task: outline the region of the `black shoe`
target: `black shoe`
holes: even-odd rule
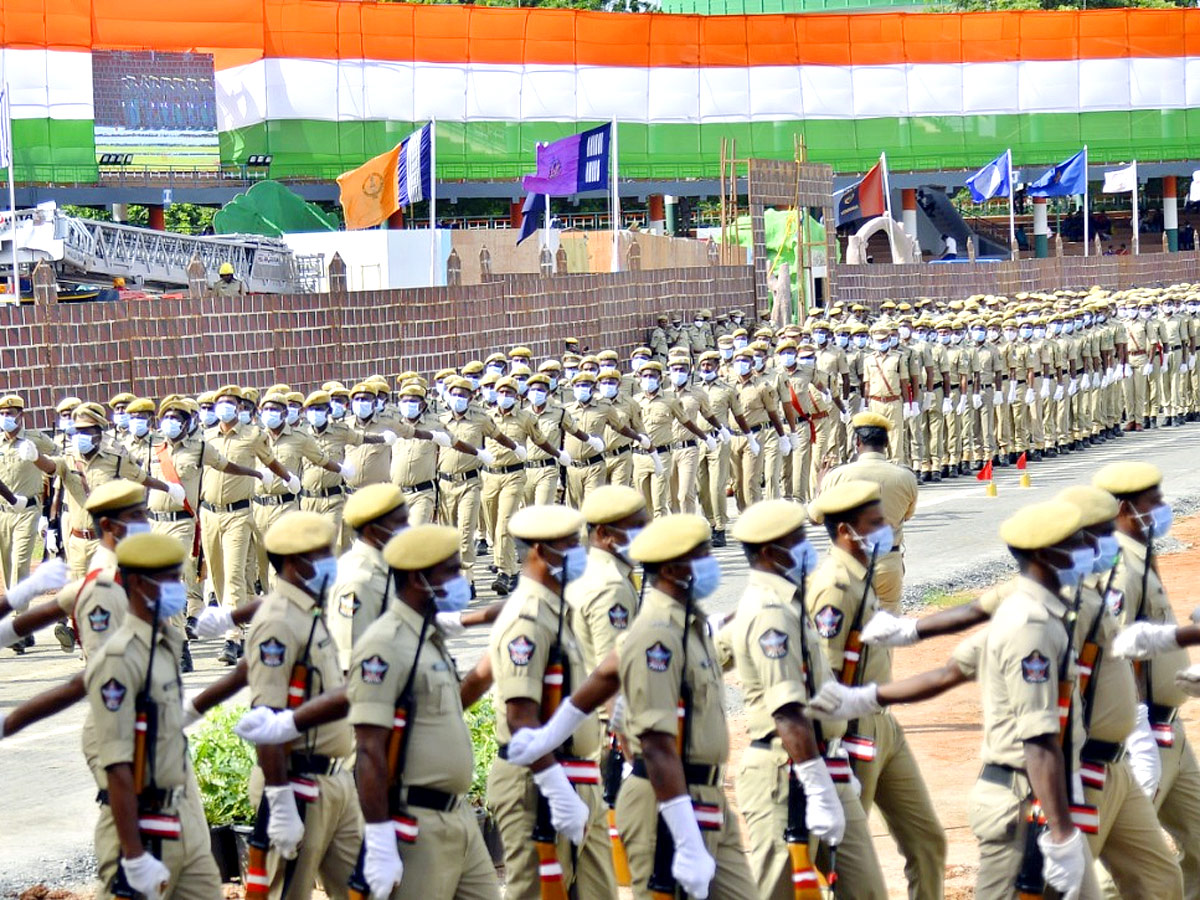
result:
[[[946,465],[941,467],[940,474],[938,479],[939,481],[943,478],[950,478],[950,467]]]
[[[971,471],[978,472],[982,471],[984,464],[982,460],[977,460],[971,464]]]
[[[74,631],[70,625],[64,622],[59,622],[54,629],[54,634],[59,643],[61,648],[64,653],[72,653],[75,648],[76,636]]]
[[[485,539],[479,539],[476,543],[476,555],[483,555],[487,553],[490,547]]]
[[[34,634],[31,633],[23,638],[23,643],[26,648],[35,646],[36,642]]]
[[[225,665],[230,666],[236,665],[240,654],[239,642],[227,639],[218,657],[218,661]]]
[[[993,458],[993,466],[1000,468],[1007,468],[1010,464],[1007,453],[1003,455],[998,455]]]
[[[919,484],[926,484],[932,482],[931,473],[927,471],[923,471],[918,474],[917,478]]]
[[[183,645],[180,663],[180,672],[186,674],[194,671],[194,666],[189,643],[185,641]]]
[[[502,597],[508,596],[512,586],[507,575],[503,573],[498,573],[491,586],[492,590],[497,594]]]
[[[476,599],[477,595],[475,584],[472,582],[470,586],[470,595],[472,600]]]
[[[1035,462],[1039,462],[1043,460],[1043,451],[1035,449],[1030,451],[1027,457],[1027,460]]]
[[[716,530],[718,531],[713,531],[711,539],[711,546],[715,548],[727,546],[725,531],[723,530]]]
[[[971,465],[965,461],[960,463],[958,469],[960,475],[967,475],[971,474]],[[978,470],[982,470],[982,463],[978,463]]]
[[[18,655],[24,655],[26,647],[23,639],[11,645],[10,648]]]
[[[188,640],[197,640],[197,634],[195,630],[197,622],[196,616],[188,616],[185,625],[185,635]]]
[[[1054,458],[1058,456],[1058,449],[1055,447],[1046,447],[1043,452],[1043,456],[1046,458]]]
[[[498,571],[497,567],[493,564],[488,564],[487,568],[489,573],[496,574]]]
[[[1168,416],[1163,419],[1161,423],[1161,427],[1172,427],[1173,423],[1172,417]]]

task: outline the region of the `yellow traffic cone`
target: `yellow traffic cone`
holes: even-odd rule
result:
[[[1021,488],[1031,488],[1031,480],[1030,475],[1026,472],[1022,472],[1019,483]]]
[[[997,498],[997,490],[994,481],[990,480],[986,484],[986,489],[985,496],[989,498]]]

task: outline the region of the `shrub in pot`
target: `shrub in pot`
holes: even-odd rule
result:
[[[204,811],[210,830],[213,852],[224,882],[240,876],[238,833],[248,835],[254,820],[255,811],[249,801],[247,789],[249,775],[255,763],[254,749],[234,733],[233,727],[247,710],[245,706],[219,707],[211,711],[189,740],[189,748]]]

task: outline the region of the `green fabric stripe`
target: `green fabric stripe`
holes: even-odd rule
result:
[[[1086,141],[1091,163],[1191,159],[1200,138],[1200,109],[1059,114],[798,121],[754,124],[656,125],[621,123],[619,133],[620,172],[623,178],[717,177],[722,136],[735,140],[738,158],[793,158],[793,133],[803,133],[811,160],[831,163],[837,171],[854,172],[870,168],[884,149],[894,171],[977,168],[1011,145],[1016,166],[1048,164],[1075,154]],[[419,124],[407,122],[323,122],[307,120],[276,120],[220,134],[223,162],[241,162],[251,153],[273,154],[272,176],[301,176],[330,179],[395,145]],[[532,169],[536,142],[553,140],[598,123],[439,122],[437,128],[437,163],[439,180],[484,180],[518,178]]]
[[[13,141],[16,157],[14,176],[18,182],[67,182],[90,183],[97,181],[97,173],[93,120],[66,120],[45,118],[41,119],[14,119],[12,123]],[[7,177],[6,170],[0,170]]]

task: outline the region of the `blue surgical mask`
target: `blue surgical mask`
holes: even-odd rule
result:
[[[276,409],[268,409],[262,411],[260,415],[263,425],[269,429],[274,430],[281,428],[284,423],[284,413]]]
[[[549,566],[552,577],[560,579],[563,587],[582,575],[587,565],[587,552],[584,547],[577,545],[563,551],[551,551],[561,553],[561,564],[557,566]]]
[[[119,429],[125,429],[128,427],[129,417],[129,413],[122,411],[120,411],[113,414],[113,424]]]
[[[371,417],[375,411],[375,406],[374,402],[368,399],[356,399],[352,401],[352,408],[355,416],[361,419],[366,419]]]
[[[788,551],[792,559],[792,564],[783,575],[794,583],[799,584],[802,578],[813,573],[817,565],[818,559],[816,550],[810,541],[806,539],[803,541],[790,547]]]
[[[133,535],[149,533],[151,528],[148,522],[140,521],[132,521],[124,524],[124,535],[122,539]]]
[[[577,385],[572,388],[573,395],[578,402],[583,403],[587,403],[592,398],[592,387],[585,385]]]
[[[485,372],[501,376],[504,374],[505,368],[502,364],[492,364],[485,365]]]
[[[252,420],[252,411],[243,409],[238,411],[237,417],[240,424],[245,425],[251,424]]]
[[[218,420],[223,423],[231,423],[238,418],[238,410],[236,404],[228,401],[223,401],[217,403],[214,407],[214,411]]]
[[[16,415],[0,415],[0,428],[9,433],[15,432],[19,426]]]
[[[734,361],[734,371],[740,376],[744,376],[750,373],[751,369],[751,365],[750,361],[743,359],[739,359]]]
[[[761,371],[765,368],[766,358],[763,356],[758,356],[756,355],[753,360],[753,366],[756,371]]]
[[[651,394],[657,391],[659,387],[659,379],[655,377],[646,376],[641,378],[641,387],[645,393]]]
[[[549,380],[549,391],[554,391],[558,389],[559,379],[550,375]]]
[[[747,338],[743,337],[735,337],[733,340],[733,344],[735,349],[741,349],[747,347],[749,342]]]
[[[73,420],[70,416],[63,416],[59,418],[58,426],[59,430],[67,435],[73,435],[75,432],[75,428]]]
[[[337,572],[337,559],[330,555],[319,558],[312,562],[313,574],[304,580],[304,585],[313,596],[319,596],[323,590],[327,590],[334,582]]]
[[[420,414],[420,402],[416,400],[408,400],[402,399],[399,403],[399,408],[401,413],[405,418],[412,419],[418,418]]]
[[[332,407],[330,411],[334,418],[341,418],[345,415],[347,408],[345,401],[337,399],[332,399],[330,405]]]
[[[448,398],[447,402],[452,411],[459,414],[465,413],[469,404],[469,398],[461,395],[451,394]]]
[[[535,407],[541,407],[546,403],[548,396],[547,390],[535,387],[528,390],[528,398],[530,403]]]
[[[563,377],[568,382],[572,381],[578,373],[578,368],[570,367],[564,368]]]
[[[508,410],[514,408],[516,401],[516,397],[508,393],[504,394],[496,394],[496,402],[499,408],[503,410]]]
[[[160,585],[155,611],[156,618],[160,621],[168,620],[184,611],[187,601],[187,590],[181,581],[171,581]]]
[[[632,543],[636,538],[644,529],[641,527],[632,527],[624,530],[624,540],[619,544],[615,545],[614,549],[616,553],[624,559],[629,560],[629,553]]]
[[[780,354],[780,360],[783,366],[790,368],[795,367],[796,357],[796,353],[788,351]]]
[[[138,417],[134,417],[130,419],[130,432],[137,437],[143,437],[149,432],[149,423],[146,419]]]
[[[306,418],[310,425],[316,428],[321,428],[325,426],[328,420],[328,413],[323,409],[308,409],[306,412]]]
[[[82,455],[86,455],[90,453],[95,449],[96,443],[94,438],[91,434],[83,433],[77,433],[72,436],[72,444],[77,454]]]
[[[480,378],[477,376],[467,376],[467,379],[473,391],[478,390],[480,383]],[[445,388],[444,384],[440,384],[437,389],[438,394],[444,396],[445,392]]]
[[[294,425],[300,421],[301,409],[297,407],[289,406],[286,413],[285,420],[288,425]]]
[[[471,598],[471,585],[465,575],[460,574],[441,585],[439,589],[433,589],[433,597],[435,606],[438,612],[459,612],[467,607]]]
[[[1026,340],[1032,337],[1034,333],[1034,328],[1027,326],[1021,326],[1018,333],[1021,338]]]
[[[1140,517],[1143,527],[1149,532],[1152,528],[1152,535],[1154,539],[1160,539],[1166,536],[1169,532],[1173,523],[1173,511],[1171,506],[1165,503],[1157,505],[1147,513]]]
[[[858,536],[862,544],[864,552],[869,555],[873,553],[877,558],[889,552],[894,544],[894,533],[891,525],[886,524],[864,536]]]
[[[1070,551],[1071,561],[1071,566],[1064,568],[1055,567],[1060,584],[1066,588],[1073,588],[1078,585],[1083,578],[1092,572],[1095,555],[1091,547],[1075,548]]]
[[[199,413],[200,421],[204,427],[209,428],[217,424],[218,418],[214,409],[210,407],[208,408],[202,408]]]
[[[823,331],[818,331],[814,333],[814,340],[817,346],[823,346],[828,342],[829,336],[829,332]]]
[[[183,431],[183,423],[177,419],[172,417],[168,417],[161,420],[160,427],[164,435],[171,440],[175,440],[179,438]]]
[[[942,345],[951,345],[953,336],[948,333],[944,334],[939,334],[938,339]]]
[[[835,345],[844,349],[850,345],[850,336],[846,334],[837,334],[835,337]]]
[[[717,371],[715,370],[701,370],[700,374],[702,379],[706,383],[710,383],[716,380],[717,376]]]
[[[689,376],[686,371],[671,371],[671,380],[676,387],[682,387],[687,384]]]
[[[734,350],[732,347],[721,347],[720,350],[720,354],[723,360],[729,360],[732,358]]]
[[[387,399],[383,397],[379,397],[375,402],[375,407],[376,411],[381,412],[386,408]]]
[[[615,398],[619,391],[619,385],[614,382],[604,382],[599,384],[599,392],[602,397],[610,400]]]
[[[711,595],[717,590],[721,580],[721,568],[717,559],[710,555],[691,561],[691,571],[692,575],[691,588],[693,599],[702,599]]]
[[[1097,574],[1105,572],[1115,567],[1120,551],[1119,543],[1116,537],[1112,535],[1104,535],[1097,538],[1098,547],[1093,565],[1093,573]]]
[[[518,379],[516,383],[519,396],[525,396],[528,390],[528,382],[524,379]]]

